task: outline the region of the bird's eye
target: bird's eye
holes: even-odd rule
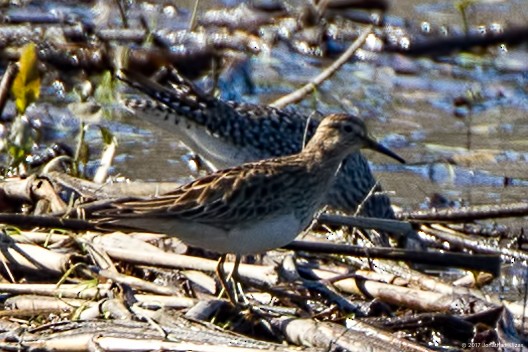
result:
[[[345,125],[343,129],[344,129],[345,132],[350,133],[354,130],[353,129],[352,126],[348,125]]]

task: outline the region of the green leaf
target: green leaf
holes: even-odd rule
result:
[[[96,90],[94,95],[97,102],[102,105],[105,104],[110,104],[116,102],[115,93],[116,89],[115,86],[115,82],[112,75],[111,71],[106,71],[102,76],[99,84]]]
[[[16,107],[19,114],[23,114],[29,105],[38,99],[40,92],[41,81],[40,78],[40,74],[38,70],[38,62],[36,52],[36,47],[34,43],[28,43],[23,49],[18,63],[19,67],[19,71],[12,85],[12,94],[14,95]]]
[[[102,126],[98,125],[97,126],[100,130],[104,145],[116,144],[117,146],[117,140],[110,130]]]
[[[88,144],[83,140],[81,144],[80,143],[80,148],[77,161],[83,164],[87,164],[90,158],[90,152]]]
[[[11,157],[13,159],[13,163],[15,166],[19,164],[25,157],[26,155],[26,151],[22,148],[17,145],[11,143],[8,147],[8,153]]]

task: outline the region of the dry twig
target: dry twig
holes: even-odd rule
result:
[[[330,77],[343,65],[348,61],[364,42],[373,29],[373,25],[369,25],[365,29],[351,45],[335,62],[304,86],[293,92],[275,101],[270,105],[278,108],[282,108],[290,104],[295,103],[303,99],[307,95],[313,91],[323,82]]]

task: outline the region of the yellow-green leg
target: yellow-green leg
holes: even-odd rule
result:
[[[216,274],[220,281],[222,288],[219,294],[219,298],[223,296],[224,291],[227,295],[229,300],[233,305],[237,305],[236,292],[236,287],[234,290],[230,290],[228,282],[233,276],[234,271],[238,269],[238,266],[241,258],[237,255],[235,263],[233,270],[227,278],[224,268],[224,266],[226,259],[227,254],[222,254],[219,259],[217,263],[216,270]],[[234,274],[237,276],[239,274]]]

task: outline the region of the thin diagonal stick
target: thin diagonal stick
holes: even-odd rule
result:
[[[338,69],[350,59],[357,49],[359,49],[373,29],[373,25],[369,25],[350,46],[335,62],[304,86],[293,92],[285,96],[278,99],[270,105],[277,108],[283,108],[288,105],[299,101],[314,90],[319,85],[334,74]]]

